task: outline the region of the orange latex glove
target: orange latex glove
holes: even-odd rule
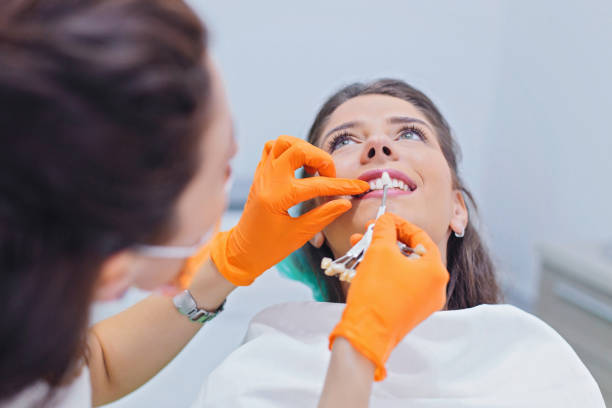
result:
[[[220,272],[232,283],[240,286],[249,285],[259,275],[305,244],[309,239],[343,213],[352,208],[348,199],[338,199],[330,201],[297,218],[291,217],[287,210],[297,204],[319,196],[344,195],[354,195],[369,191],[369,183],[360,180],[335,178],[335,166],[329,154],[303,140],[289,136],[280,136],[277,140],[267,142],[255,173],[252,186],[240,220],[236,226],[228,231],[217,234],[211,242],[211,257]],[[319,176],[302,179],[296,179],[294,172],[303,166],[312,174],[318,171]]]
[[[449,275],[442,261],[438,248],[424,231],[395,215],[386,212],[377,220],[374,228],[372,241],[353,279],[348,293],[346,305],[341,319],[330,335],[330,350],[337,335],[344,337],[361,353],[376,365],[375,380],[380,381],[386,377],[385,364],[390,354],[399,341],[411,330],[434,312],[443,308],[446,300],[446,287]],[[414,248],[418,244],[425,246],[426,252],[420,259],[411,259],[402,254],[397,245],[398,240]]]
[[[188,288],[195,275],[206,261],[207,261],[210,255],[210,241],[203,248],[198,251],[198,253],[188,258],[179,272],[173,281],[174,285],[184,290]],[[214,230],[214,234],[219,232],[221,221],[218,221],[215,225]]]

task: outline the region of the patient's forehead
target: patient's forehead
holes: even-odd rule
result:
[[[324,141],[325,136],[331,129],[349,122],[357,121],[362,122],[366,127],[377,126],[385,122],[388,118],[396,116],[407,116],[425,121],[432,127],[433,127],[424,114],[411,103],[403,99],[387,95],[373,94],[375,95],[363,95],[350,99],[339,106],[330,116],[317,141],[318,146]]]

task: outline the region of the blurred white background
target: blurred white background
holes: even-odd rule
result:
[[[233,164],[237,180],[232,200],[232,208],[241,208],[264,142],[285,133],[304,138],[318,108],[329,94],[349,82],[387,77],[401,78],[425,92],[438,105],[453,129],[465,155],[460,170],[481,207],[482,225],[503,279],[508,301],[530,310],[537,301],[539,268],[535,248],[541,243],[597,246],[612,242],[612,130],[612,2],[608,0],[565,1],[468,0],[464,1],[312,0],[305,2],[271,1],[210,1],[190,0],[209,28],[211,48],[224,76],[237,127],[240,150]],[[187,406],[210,367],[239,342],[249,317],[275,297],[262,300],[263,292],[250,296],[231,295],[245,311],[235,328],[222,329],[218,321],[198,335],[192,344],[155,381],[174,381],[176,395],[155,397],[149,385],[115,406]],[[274,277],[279,297],[308,296],[306,291]],[[185,362],[194,356],[210,354],[217,355],[195,369]],[[221,349],[195,347],[193,343],[206,344],[214,336]]]

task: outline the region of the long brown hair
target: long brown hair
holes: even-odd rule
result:
[[[469,221],[463,238],[458,238],[451,234],[447,244],[447,267],[450,274],[450,279],[447,289],[447,309],[461,309],[488,303],[498,303],[501,299],[501,293],[496,280],[494,266],[488,251],[482,240],[473,220],[473,216],[477,214],[477,208],[475,200],[458,173],[458,162],[460,158],[460,149],[452,135],[450,127],[433,102],[423,93],[402,81],[393,79],[382,79],[369,83],[355,83],[341,89],[330,97],[323,105],[317,115],[310,129],[307,140],[312,144],[316,143],[331,114],[344,102],[357,96],[374,94],[387,95],[408,101],[420,110],[433,125],[444,156],[452,173],[453,188],[461,191],[468,204]],[[334,257],[331,251],[325,243],[318,249],[307,242],[301,250],[315,275],[316,281],[321,287],[321,292],[332,302],[344,302],[345,298],[339,280],[334,277],[329,277],[321,272],[320,265],[322,257]],[[311,200],[300,207],[301,215],[313,208],[314,204]]]
[[[0,311],[0,402],[42,379],[53,388],[65,381],[82,354],[89,312],[101,262],[110,255],[138,243],[155,243],[173,231],[176,201],[200,165],[197,153],[203,131],[202,116],[209,111],[209,75],[203,61],[206,51],[206,31],[195,13],[181,0],[1,0],[0,9]]]

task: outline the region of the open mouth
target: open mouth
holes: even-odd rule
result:
[[[371,188],[367,192],[357,195],[351,196],[356,199],[382,196],[384,184],[383,185],[382,176],[383,172],[387,172],[391,179],[391,186],[388,190],[387,194],[389,195],[410,194],[417,189],[416,183],[404,173],[395,169],[373,169],[365,172],[358,177],[361,180],[369,182]]]

